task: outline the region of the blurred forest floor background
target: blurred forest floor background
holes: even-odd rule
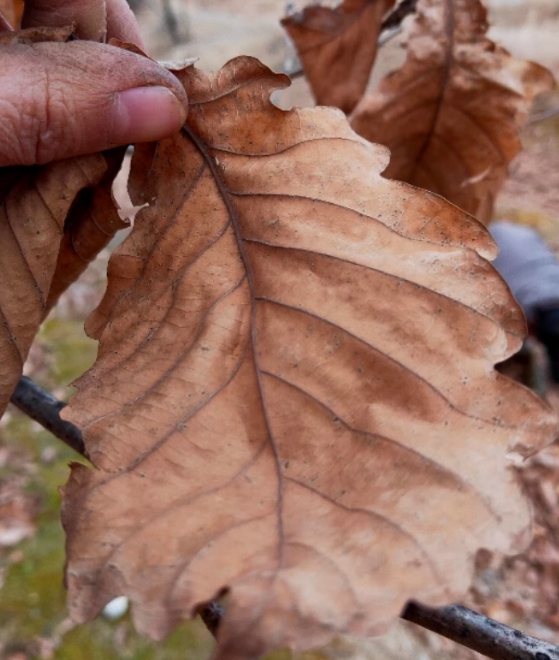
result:
[[[0,423],[0,659],[5,660],[179,660],[205,660],[211,652],[212,638],[200,621],[185,623],[163,644],[155,644],[136,635],[128,613],[113,619],[105,615],[88,625],[76,626],[67,617],[63,584],[64,539],[59,520],[59,487],[67,481],[68,462],[80,458],[36,424],[11,408]],[[559,643],[559,446],[553,445],[517,469],[535,508],[535,539],[524,554],[507,558],[484,551],[479,553],[475,583],[463,604],[552,643]],[[282,70],[292,54],[278,21],[285,9],[286,0],[136,0],[134,5],[150,56],[164,61],[198,57],[201,68],[216,69],[238,54],[254,55],[275,70]],[[73,390],[67,385],[93,363],[97,345],[83,334],[83,319],[103,294],[108,250],[67,293],[44,324],[29,357],[25,372],[57,397],[67,400]],[[535,227],[559,253],[559,115],[529,123],[522,133],[524,149],[512,165],[509,178],[498,201],[496,216]],[[517,56],[543,63],[559,78],[559,6],[556,0],[490,0],[491,37]],[[358,660],[472,660],[481,656],[402,620],[385,637],[361,643],[344,637],[320,652],[304,654],[300,659]],[[400,36],[381,47],[371,84],[404,61]],[[299,77],[277,102],[284,107],[313,104],[305,79]],[[559,106],[558,90],[539,99],[533,115]],[[559,411],[559,391],[550,386],[547,397]],[[116,192],[126,207],[125,180],[120,176]],[[274,653],[273,660],[289,660],[291,653]],[[308,3],[301,0],[294,3],[296,9]]]

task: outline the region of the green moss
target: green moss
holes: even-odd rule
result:
[[[97,352],[97,342],[87,337],[83,328],[83,320],[73,319],[61,319],[54,317],[47,320],[41,328],[38,339],[49,354],[52,366],[49,376],[54,385],[67,387],[70,383],[85,372],[94,362]]]
[[[77,626],[65,635],[64,640],[56,655],[57,660],[120,660],[125,657],[136,660],[208,660],[213,643],[209,634],[200,622],[190,622],[180,627],[163,643],[157,644],[139,636],[134,631],[131,621],[128,617],[117,623],[111,623],[101,618],[87,625]]]

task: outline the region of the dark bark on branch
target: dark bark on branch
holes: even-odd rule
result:
[[[216,638],[219,626],[225,614],[223,606],[217,602],[211,602],[200,609],[199,613],[202,620],[211,634]]]
[[[403,0],[383,21],[381,25],[381,33],[388,30],[392,30],[400,27],[404,19],[409,15],[415,12],[417,0]]]
[[[85,447],[81,431],[74,425],[69,422],[62,420],[59,413],[66,405],[35,383],[29,378],[24,376],[20,380],[11,397],[11,403],[54,435],[83,456],[87,458]]]
[[[559,660],[559,646],[544,642],[459,605],[453,605],[435,609],[410,601],[401,616],[405,619],[496,660]]]
[[[434,609],[415,602],[409,602],[400,617],[496,660],[559,660],[559,647],[539,640],[459,605],[455,605]],[[22,377],[11,399],[13,404],[83,456],[87,457],[81,431],[74,425],[61,419],[59,413],[66,404],[60,401],[28,378]],[[220,603],[214,602],[203,607],[200,612],[201,617],[212,634],[216,636],[224,611]]]

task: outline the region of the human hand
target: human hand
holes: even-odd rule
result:
[[[156,62],[122,49],[93,41],[77,41],[64,43],[44,42],[31,45],[0,45],[0,166],[41,164],[68,157],[105,150],[119,145],[158,140],[179,130],[186,118],[187,104],[186,94],[176,78]],[[21,27],[58,27],[76,23],[76,32],[82,39],[100,39],[99,22],[91,19],[91,11],[107,11],[107,37],[142,45],[135,19],[125,0],[106,0],[106,4],[89,0],[27,0]]]

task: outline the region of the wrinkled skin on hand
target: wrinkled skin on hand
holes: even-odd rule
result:
[[[0,20],[0,166],[41,164],[73,156],[101,151],[123,144],[157,140],[178,131],[185,120],[187,103],[184,91],[173,76],[157,63],[140,55],[106,44],[107,40],[113,38],[143,46],[133,14],[124,0],[110,0],[93,4],[82,0],[30,0],[26,5],[21,28],[39,27],[61,27],[74,24],[74,33],[79,39],[66,42],[10,43],[7,20]]]

